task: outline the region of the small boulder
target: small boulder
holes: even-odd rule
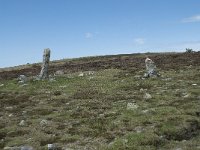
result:
[[[47,125],[48,123],[48,121],[46,120],[41,120],[40,125],[41,127],[42,125],[42,127]]]
[[[48,149],[49,150],[56,150],[56,145],[54,144],[49,144],[47,145]]]
[[[145,93],[143,97],[146,101],[147,100],[152,99],[152,97],[149,93]]]
[[[14,108],[11,106],[9,106],[4,108],[6,109],[4,110],[8,111],[12,111]]]
[[[54,75],[56,76],[63,75],[64,75],[64,71],[62,70],[57,70]]]
[[[138,108],[139,106],[137,104],[133,103],[127,103],[127,110],[134,110]]]
[[[23,120],[21,120],[19,124],[19,126],[25,126],[25,121]]]
[[[21,148],[19,147],[4,147],[4,149],[2,150],[21,150]]]
[[[24,75],[19,75],[18,79],[18,83],[23,83],[23,84],[27,82],[28,80],[28,78]]]
[[[23,146],[22,145],[21,150],[34,150],[33,147],[29,146]]]
[[[81,73],[77,76],[82,77],[84,76],[84,73]]]

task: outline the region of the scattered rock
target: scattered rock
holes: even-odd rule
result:
[[[23,146],[22,145],[21,150],[34,150],[33,147],[29,146]]]
[[[186,98],[190,97],[190,94],[186,94],[182,97]]]
[[[19,126],[24,126],[25,125],[25,121],[24,120],[20,120],[22,121],[19,123]]]
[[[47,145],[48,149],[49,150],[56,150],[56,145],[54,144],[49,144]]]
[[[88,75],[94,75],[94,71],[90,71],[89,70]]]
[[[55,82],[57,80],[54,78],[49,78],[50,83],[51,82]]]
[[[138,108],[139,106],[137,104],[133,103],[127,103],[127,110],[134,110]]]
[[[148,114],[149,110],[142,110],[142,113],[146,114],[147,112]]]
[[[158,139],[164,139],[166,137],[162,135],[158,137],[160,138]]]
[[[59,88],[66,88],[68,86],[66,85],[62,86],[59,86]]]
[[[42,125],[42,127],[47,125],[48,123],[48,121],[46,120],[41,120],[40,125],[41,127]]]
[[[196,86],[198,84],[193,84],[191,85]]]
[[[22,111],[22,115],[26,115],[27,113],[27,111]]]
[[[0,84],[0,87],[3,87],[4,85],[5,84]]]
[[[25,75],[19,75],[18,80],[19,80],[18,83],[25,83],[29,80],[28,79]]]
[[[2,150],[21,150],[21,147],[4,147],[4,149]]]
[[[13,110],[13,107],[11,106],[9,106],[4,108],[6,109],[4,110],[11,111]]]
[[[152,97],[149,93],[145,93],[143,97],[145,100],[151,99]]]
[[[178,149],[174,149],[177,150],[184,150],[181,148],[176,148]]]
[[[140,126],[137,127],[136,126],[134,130],[137,132],[135,133],[141,133],[144,129]]]
[[[82,77],[84,76],[84,73],[81,73],[77,76]]]
[[[95,77],[91,76],[88,78],[90,80],[94,78]]]
[[[141,76],[140,75],[136,75],[133,77],[139,79]]]
[[[23,87],[29,85],[27,84],[24,84],[20,85],[20,87]]]
[[[106,116],[103,114],[99,114],[100,119],[101,118],[104,118]]]
[[[60,75],[64,75],[64,71],[63,70],[60,70],[56,71],[54,75],[59,76]]]
[[[14,114],[9,114],[9,117],[12,117],[13,115]]]
[[[145,89],[141,88],[140,91],[141,92],[147,91],[147,89]]]

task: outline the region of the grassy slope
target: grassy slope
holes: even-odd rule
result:
[[[16,79],[2,80],[1,83],[5,85],[0,87],[0,140],[0,147],[11,146],[31,145],[38,150],[47,148],[46,144],[55,143],[60,147],[66,147],[74,149],[95,149],[120,150],[125,149],[134,150],[150,150],[158,149],[165,150],[181,148],[188,150],[200,149],[200,88],[200,66],[185,66],[185,68],[179,68],[171,70],[159,70],[163,77],[142,80],[138,77],[143,75],[144,70],[137,72],[131,70],[131,68],[125,70],[119,69],[109,69],[97,70],[93,72],[83,71],[84,76],[78,76],[80,72],[68,73],[62,76],[57,76],[53,82],[45,81],[29,81],[27,86],[22,86],[17,83]],[[127,110],[127,103],[134,103],[139,106],[136,110]],[[151,94],[152,98],[147,100],[144,99],[145,92]],[[21,119],[25,121],[24,125],[20,126]],[[41,120],[47,121],[42,125]]]

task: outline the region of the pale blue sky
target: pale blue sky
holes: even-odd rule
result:
[[[88,56],[127,53],[147,52],[170,51],[185,51],[185,48],[192,48],[195,50],[200,50],[200,0],[0,0],[0,67],[6,67],[29,63],[42,62],[43,48],[50,48],[52,52],[51,60]]]

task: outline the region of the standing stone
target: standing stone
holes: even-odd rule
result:
[[[48,48],[46,49],[44,49],[43,60],[42,68],[39,76],[40,79],[48,79],[49,76],[48,71],[49,66],[50,54],[50,49]]]
[[[161,76],[157,73],[156,68],[156,66],[154,62],[149,58],[147,57],[145,60],[146,71],[147,71],[144,76],[144,77],[159,76]]]

